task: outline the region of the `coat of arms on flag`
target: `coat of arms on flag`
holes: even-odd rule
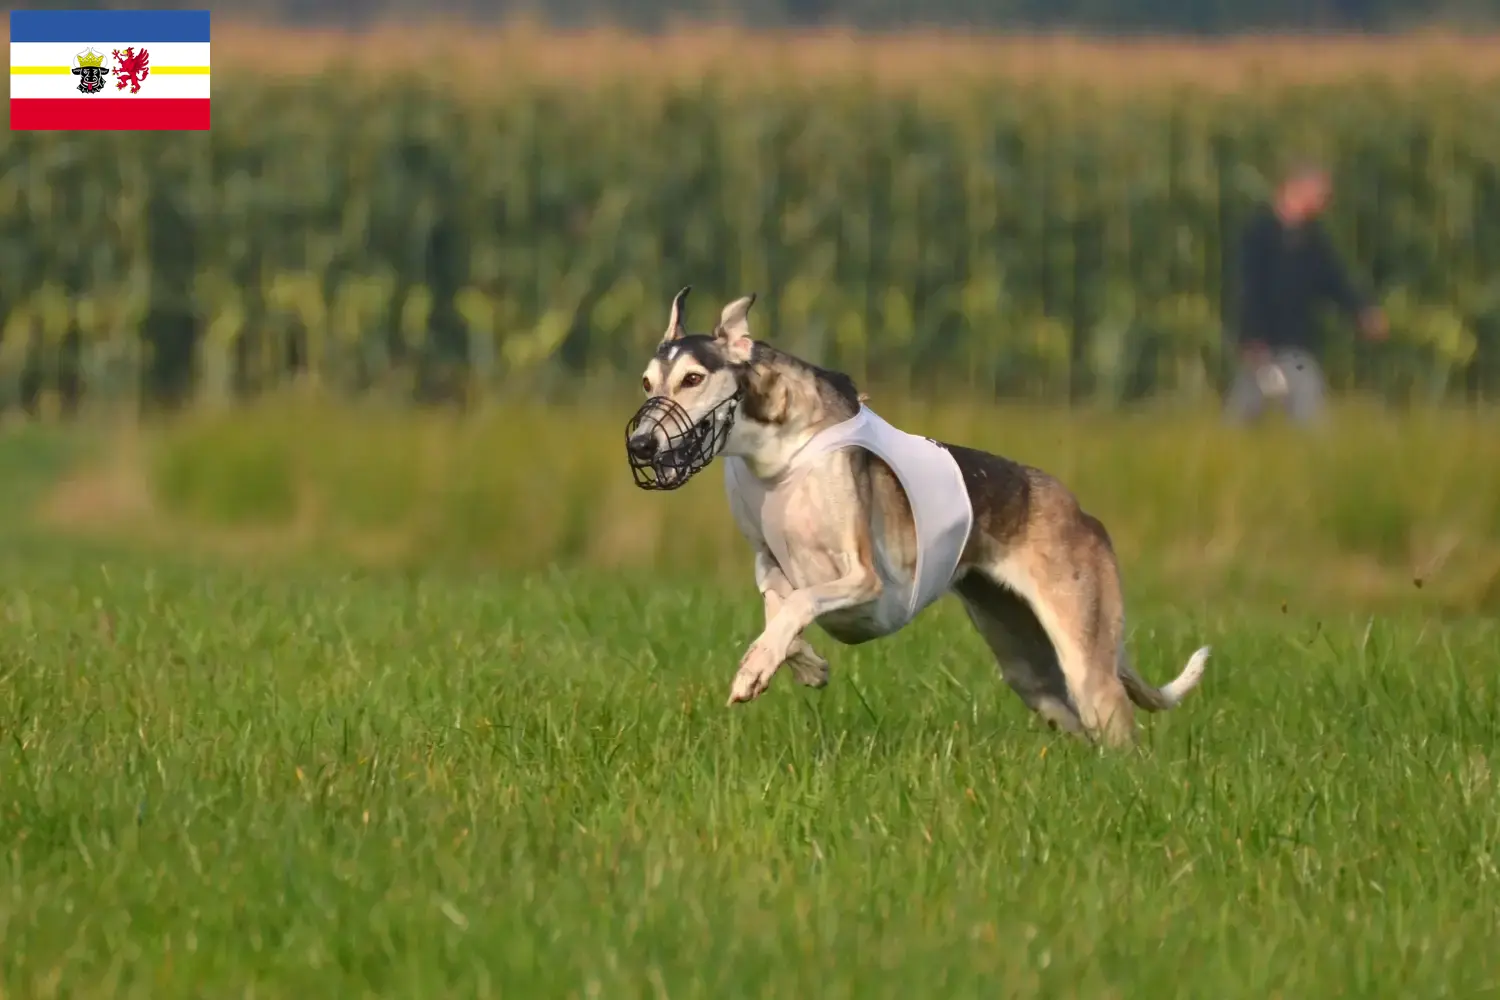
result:
[[[80,93],[93,94],[101,92],[104,87],[104,78],[111,71],[103,65],[104,56],[91,48],[76,55],[70,72],[80,77],[77,88]]]
[[[207,130],[210,122],[210,15],[208,11],[54,11],[16,10],[11,12],[11,129],[16,130]]]

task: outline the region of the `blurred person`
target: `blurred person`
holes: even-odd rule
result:
[[[1231,330],[1238,368],[1226,402],[1226,418],[1233,423],[1252,422],[1261,416],[1269,400],[1276,400],[1297,424],[1310,424],[1321,418],[1326,386],[1320,363],[1321,345],[1315,309],[1328,301],[1356,320],[1367,338],[1381,341],[1387,334],[1386,318],[1369,295],[1351,281],[1319,220],[1332,195],[1331,175],[1321,164],[1301,160],[1284,174],[1270,204],[1258,209],[1242,231],[1239,248],[1240,289],[1238,314]]]

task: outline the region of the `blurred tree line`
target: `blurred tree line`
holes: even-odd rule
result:
[[[1474,25],[1500,22],[1500,0],[215,0],[173,0],[156,6],[195,9],[207,7],[220,15],[297,24],[359,27],[388,20],[459,16],[475,22],[498,21],[520,15],[567,27],[606,23],[643,30],[655,30],[676,21],[736,22],[753,27],[796,27],[847,25],[869,30],[888,30],[919,25],[980,28],[1219,34],[1249,31],[1308,30],[1388,31],[1435,23]],[[79,9],[139,6],[134,0],[71,0],[69,7]]]

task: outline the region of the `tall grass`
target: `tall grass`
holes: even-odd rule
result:
[[[282,554],[328,549],[373,565],[449,564],[528,571],[557,565],[748,580],[748,555],[730,520],[717,466],[674,494],[646,494],[634,488],[623,458],[622,433],[635,399],[618,397],[590,404],[496,404],[467,419],[286,398],[241,411],[199,414],[131,435],[54,497],[54,515],[73,525]],[[928,403],[874,393],[877,411],[911,431],[996,451],[1056,474],[1109,527],[1134,586],[1308,600],[1323,597],[1370,607],[1426,605],[1467,612],[1500,609],[1500,449],[1490,414],[1429,411],[1401,415],[1350,404],[1321,436],[1273,424],[1246,432],[1224,428],[1213,411],[1195,408],[1112,414],[955,402]]]

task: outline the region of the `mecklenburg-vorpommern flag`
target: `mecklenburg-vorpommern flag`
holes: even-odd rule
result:
[[[10,15],[10,108],[11,130],[207,130],[210,126],[210,11],[120,10],[75,11],[13,10]]]

